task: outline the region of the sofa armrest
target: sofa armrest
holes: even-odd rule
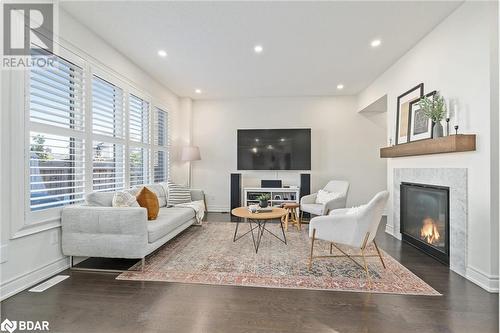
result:
[[[312,194],[303,196],[300,200],[300,204],[314,204],[316,200],[317,194],[318,193],[314,193]]]
[[[147,243],[148,243],[147,223],[147,209],[140,207],[94,207],[81,205],[83,206],[68,206],[63,209],[61,222],[62,230],[62,247],[64,255],[98,257],[125,258],[140,258],[144,257]]]
[[[203,190],[199,189],[190,189],[191,195],[191,196],[192,201],[195,201],[204,200],[204,194]]]

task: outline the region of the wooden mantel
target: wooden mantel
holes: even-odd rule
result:
[[[392,158],[410,156],[458,152],[475,151],[476,149],[476,134],[461,134],[459,135],[454,135],[446,136],[434,139],[426,139],[397,145],[390,147],[385,147],[380,149],[380,158]]]

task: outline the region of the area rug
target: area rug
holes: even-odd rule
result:
[[[364,270],[347,258],[321,259],[314,260],[311,271],[307,268],[310,245],[306,224],[301,232],[291,227],[287,233],[287,246],[268,233],[264,233],[258,254],[256,254],[250,233],[233,243],[235,223],[223,222],[211,222],[199,227],[191,227],[146,258],[145,270],[140,272],[140,264],[133,266],[130,270],[119,275],[116,279],[125,280],[156,281],[277,288],[306,289],[361,292],[366,292],[432,296],[440,294],[435,290],[386,253],[382,251],[387,268],[383,268],[378,257],[367,258],[371,280],[369,284]],[[329,242],[318,241],[315,245],[315,255],[329,254]],[[266,225],[268,229],[276,234],[282,235],[278,223]],[[240,223],[239,235],[249,230],[249,225]],[[343,248],[349,253],[354,254],[355,249]],[[371,254],[376,253],[374,248],[370,248],[366,251]]]

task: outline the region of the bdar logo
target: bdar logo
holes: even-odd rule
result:
[[[0,325],[0,330],[4,332],[7,331],[10,333],[14,332],[17,328],[17,322],[15,321],[10,321],[9,319],[5,319]]]

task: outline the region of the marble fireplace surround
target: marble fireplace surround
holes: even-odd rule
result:
[[[463,168],[395,168],[393,176],[393,232],[395,237],[401,239],[400,226],[400,186],[401,182],[409,182],[442,186],[446,186],[450,188],[449,196],[450,202],[450,269],[459,274],[465,276],[466,267],[467,241],[467,169]]]

